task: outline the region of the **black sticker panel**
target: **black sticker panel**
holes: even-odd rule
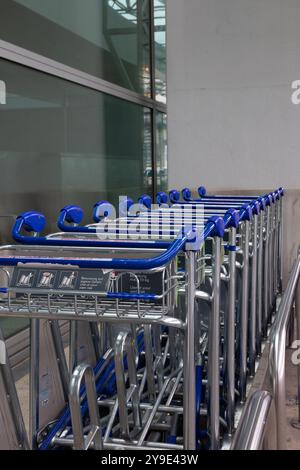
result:
[[[109,286],[110,272],[99,270],[83,270],[61,269],[19,268],[15,268],[11,280],[10,287],[14,288],[18,288],[23,290],[32,289],[51,290],[97,292],[106,292]]]
[[[147,274],[143,273],[136,273],[137,278],[131,274],[123,274],[118,284],[122,286],[121,289],[122,291],[134,294],[139,292],[142,294],[152,294],[161,295],[163,291],[163,275],[162,271],[157,273],[151,273]],[[138,286],[137,277],[139,281],[139,290]]]

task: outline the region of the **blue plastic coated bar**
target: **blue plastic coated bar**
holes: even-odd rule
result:
[[[156,257],[143,259],[124,259],[120,258],[112,259],[96,259],[72,258],[68,259],[64,258],[22,257],[0,257],[0,266],[16,266],[20,264],[31,264],[35,263],[46,264],[67,265],[88,269],[100,269],[139,270],[149,270],[164,266],[185,249],[187,243],[192,244],[195,240],[196,235],[192,229],[168,245],[168,249],[163,253]],[[221,217],[215,216],[210,219],[204,227],[203,240],[205,240],[209,237],[223,237],[225,228],[224,221]],[[40,244],[48,246],[51,245],[68,246],[94,246],[90,244],[79,245],[78,241],[72,242],[70,240],[60,241],[60,245],[58,240],[53,240],[40,237],[36,238],[32,237],[30,237],[29,244]],[[98,246],[108,246],[100,241]],[[118,246],[118,243],[111,242],[111,246]],[[26,236],[21,239],[26,242]]]

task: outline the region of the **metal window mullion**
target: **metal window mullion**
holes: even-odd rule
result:
[[[28,50],[2,40],[0,40],[0,58],[6,60],[28,67],[34,70],[48,74],[68,81],[124,100],[136,104],[152,109],[157,104],[151,99],[143,96],[133,91],[84,72],[64,64],[35,53]],[[159,108],[166,113],[166,106],[160,103]]]
[[[152,193],[153,201],[155,200],[155,196],[157,192],[157,146],[156,123],[157,111],[156,102],[156,98],[155,75],[156,77],[155,68],[155,40],[154,17],[154,0],[149,0],[150,18],[150,60],[151,88],[151,96],[153,104],[152,113],[152,176]]]

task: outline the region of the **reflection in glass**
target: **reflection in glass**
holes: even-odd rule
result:
[[[0,38],[11,43],[90,74],[150,97],[150,53],[149,0],[87,0],[1,0],[0,29]]]
[[[155,89],[156,100],[162,103],[166,103],[166,0],[154,0],[154,37],[155,45],[154,43],[155,51]]]
[[[91,220],[91,208],[97,200],[105,199],[117,203],[119,195],[126,195],[135,198],[144,192],[151,192],[152,178],[144,178],[151,161],[151,111],[141,106],[136,105],[18,65],[4,60],[0,60],[0,76],[7,84],[7,103],[0,106],[0,173],[2,177],[0,188],[0,215],[16,214],[24,210],[35,209],[45,212],[49,221],[49,229],[56,230],[56,217],[61,207],[67,204],[76,204],[83,207],[87,216],[87,222]],[[9,233],[1,232],[2,240],[8,237]]]
[[[92,208],[95,201],[108,200],[117,205],[119,195],[130,196],[136,200],[143,193],[152,193],[152,183],[151,158],[152,153],[151,138],[151,110],[21,66],[4,60],[0,60],[0,78],[5,81],[7,89],[6,104],[0,105],[0,243],[9,242],[12,224],[16,214],[33,209],[45,213],[48,222],[47,232],[57,231],[56,222],[59,210],[68,203],[82,206],[86,214],[85,223],[91,222]],[[0,321],[7,337],[23,328],[27,325],[21,320],[14,321],[4,319]]]
[[[157,191],[168,191],[168,164],[167,141],[167,115],[161,112],[157,112],[156,117],[156,130],[157,160]]]

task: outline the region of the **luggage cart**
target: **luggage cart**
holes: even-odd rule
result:
[[[228,277],[224,276],[226,287],[229,283],[229,303],[228,314],[224,315],[225,321],[225,336],[227,337],[225,343],[228,351],[225,355],[224,375],[227,389],[226,393],[227,403],[226,418],[228,431],[231,435],[234,424],[235,398],[235,363],[234,359],[235,325],[235,305],[236,301],[235,297],[236,287],[235,274],[236,276],[235,263],[236,253],[234,248],[236,243],[236,232],[239,222],[235,215],[235,220],[228,229],[230,233],[227,245],[228,250],[229,266]],[[83,216],[82,210],[73,206],[68,206],[61,211],[58,224],[60,229],[65,230],[65,236],[69,237],[68,232],[77,233],[81,231],[90,235],[97,232],[98,224],[85,227],[78,226]],[[145,220],[149,215],[143,214],[139,221],[140,229],[144,221],[146,233],[150,224],[156,223],[157,230],[162,235],[162,225],[165,221],[167,210],[162,211],[152,211],[149,221]],[[99,221],[102,217],[106,217],[111,211],[107,202],[102,202],[95,205],[94,210],[94,218],[95,222]],[[211,208],[210,215],[217,212],[230,218],[236,212],[228,210],[226,215],[224,207]],[[251,211],[249,207],[243,207],[241,210],[241,222],[251,216]],[[186,223],[194,223],[198,216],[197,211],[193,210],[188,214],[190,218]],[[126,230],[128,219],[119,221],[119,229]],[[148,201],[146,196],[140,202],[142,206],[147,208],[151,206]],[[177,212],[175,212],[171,214],[176,218],[172,221],[175,225]],[[199,294],[199,300],[203,302],[203,295]],[[178,228],[182,222],[177,217]],[[243,357],[246,358],[246,352]]]
[[[270,243],[272,255],[272,259],[274,259],[274,265],[270,275],[270,290],[276,294],[282,292],[282,257],[283,213],[283,197],[285,193],[284,189],[281,187],[265,196],[272,198],[271,199],[270,209],[267,209],[266,218],[270,220],[270,233],[268,235]],[[254,199],[258,196],[247,196],[215,195],[211,196],[206,194],[206,190],[203,186],[198,188],[198,193],[201,201],[212,202],[214,203],[224,201],[242,201]],[[191,191],[188,188],[182,189],[182,198],[186,201],[192,201]],[[178,193],[176,190],[170,192],[170,198],[178,199]]]
[[[189,294],[190,290],[193,293],[195,290],[194,276],[195,276],[194,266],[195,262],[194,255],[189,256],[189,251],[186,256],[187,256],[187,266],[192,265],[193,269],[186,269],[188,278],[192,281],[188,282],[185,288]],[[110,299],[115,298],[115,308],[110,310],[113,312],[115,310],[120,313],[116,317],[112,312],[111,315],[109,318],[109,321],[113,321],[113,317],[114,319],[119,322],[123,319],[124,320],[123,316],[118,304],[120,298],[122,298],[122,294],[118,293],[110,293],[109,297]],[[185,423],[184,430],[185,428],[184,437],[184,442],[185,448],[194,448],[194,444],[193,442],[195,439],[194,433],[190,431],[191,424],[187,425],[187,422],[185,418]],[[129,317],[125,315],[126,322],[129,318],[131,323],[134,320],[139,321],[143,324],[147,323],[146,322],[147,317],[138,310],[141,309],[141,304],[138,303],[140,299],[138,294],[136,294],[138,298],[137,303],[137,307],[136,307],[138,314],[137,316]],[[205,227],[206,233],[205,237],[206,239],[212,230],[210,227],[217,227],[221,230],[223,222],[222,219],[218,218],[213,221],[208,222]],[[48,314],[50,313],[53,320],[57,319],[55,315],[55,307],[56,303],[52,304],[52,298],[55,293],[52,288],[50,299],[47,295]],[[58,261],[51,258],[37,258],[36,256],[36,262],[38,260],[39,264],[44,264],[63,263],[63,265],[71,263],[66,259],[64,263],[60,257]],[[57,240],[49,239],[42,241],[41,237],[35,237],[35,243],[38,243],[42,245],[50,244],[56,242],[51,246],[58,246]],[[195,362],[189,360],[189,356],[192,354],[191,349],[191,345],[190,348],[186,350],[186,355],[187,359],[183,361],[188,365],[189,369],[193,369],[193,363]],[[20,218],[17,222],[19,229],[24,225],[28,227],[29,222],[28,221],[28,213],[24,219],[24,216],[21,222]],[[191,392],[192,388],[188,385],[188,381],[185,380],[184,383],[186,388],[184,396],[188,392],[190,396],[194,394]],[[40,313],[33,309],[33,312],[28,312],[24,313],[25,317],[29,313],[35,318],[39,318]],[[189,316],[190,309],[194,309],[194,299],[193,302],[188,302],[188,306],[186,315]],[[24,258],[18,258],[14,257],[17,263],[24,262]],[[66,312],[60,312],[58,318],[63,319]],[[214,267],[216,279],[219,275],[219,270]],[[33,262],[33,258],[27,258],[26,264]],[[220,256],[216,256],[215,265],[219,263]],[[30,293],[30,297],[32,300],[32,296],[37,295],[35,291]],[[151,320],[161,321],[159,319],[161,315],[157,318],[153,318],[152,314]],[[176,321],[174,325],[174,319],[171,320],[171,327],[176,326]],[[216,376],[216,371],[219,375],[219,363],[214,373]],[[178,245],[178,240],[172,243],[172,247]],[[126,261],[120,264],[122,267],[126,268]],[[143,300],[148,300],[147,294],[143,294],[146,296],[141,298]],[[217,245],[216,251],[218,251],[218,247],[220,244],[216,241],[216,247]],[[216,294],[214,302],[217,304],[217,300],[218,296]],[[191,331],[189,331],[189,325],[187,322],[187,330],[191,335]],[[9,287],[8,296],[11,296],[11,291]],[[218,313],[218,309],[216,305],[215,310],[216,314]],[[124,297],[127,299],[132,294],[127,294],[129,295]],[[144,436],[141,442],[139,440],[139,445],[144,440],[145,436]],[[16,314],[17,316],[21,314],[19,310]],[[67,243],[68,246],[70,246],[65,239],[63,243]],[[75,302],[73,307],[76,312]],[[39,250],[41,249],[41,245],[40,247],[35,247]],[[219,362],[219,356],[217,353],[217,359]],[[85,319],[90,319],[87,315]],[[218,236],[216,236],[216,240],[218,241]],[[48,251],[50,247],[48,245],[47,249]],[[68,254],[66,248],[63,249],[66,250],[66,254]],[[167,296],[170,297],[170,291]],[[28,295],[24,297],[26,297],[28,302]],[[182,320],[180,320],[180,325],[182,324]],[[219,423],[219,414],[217,420]],[[170,323],[170,319],[166,319],[168,320],[167,325],[169,321]],[[135,262],[134,260],[130,260],[131,262]],[[50,309],[48,304],[50,301]],[[219,376],[217,382],[219,384]],[[103,315],[101,318],[103,322]],[[33,243],[31,239],[30,243]],[[43,310],[45,307],[43,304]],[[47,310],[46,312],[45,312],[47,317]],[[129,341],[125,341],[126,344]],[[187,297],[189,298],[190,293]],[[47,272],[51,271],[49,269]],[[193,379],[195,382],[195,377]],[[191,258],[191,261],[188,259]],[[111,263],[111,260],[108,262]],[[54,300],[57,302],[57,299]],[[75,317],[78,319],[78,316]],[[34,247],[32,246],[30,249]],[[105,319],[107,318],[105,315]],[[91,263],[92,261],[88,262]],[[195,420],[195,413],[194,418]],[[209,230],[209,232],[206,231]],[[61,245],[61,239],[60,242]],[[71,240],[68,241],[71,242]],[[14,311],[14,309],[11,310]],[[193,329],[193,327],[190,328]],[[191,411],[190,414],[191,417]]]
[[[78,235],[75,235],[75,231],[79,232],[78,231],[78,228],[74,228],[74,238],[75,236],[78,240]],[[53,240],[53,236],[49,237],[52,238],[52,241],[55,242],[55,240]],[[91,227],[88,228],[88,229],[90,233],[90,229]],[[66,235],[66,237],[70,236],[71,235]],[[236,254],[234,253],[236,252],[232,251],[233,254]],[[219,377],[218,382],[220,379]],[[121,241],[120,243],[122,243]],[[55,236],[54,237],[55,239]]]
[[[266,209],[260,215],[258,224],[259,228],[259,237],[258,244],[264,248],[258,251],[258,288],[260,291],[262,284],[261,279],[269,280],[264,289],[263,314],[263,320],[261,320],[262,300],[262,296],[258,294],[258,321],[259,329],[261,324],[264,334],[266,334],[267,327],[274,310],[277,294],[280,293],[282,284],[282,270],[280,267],[282,263],[282,202],[284,194],[284,190],[281,188],[263,197],[258,199],[266,205]],[[206,192],[205,188],[200,187],[198,191],[201,199],[196,201],[204,203],[207,205],[216,204],[229,204],[233,205],[237,203],[254,201],[258,196],[205,196]],[[186,204],[193,204],[196,202],[192,198],[190,189],[185,188],[182,192],[182,197]],[[179,191],[174,190],[170,192],[170,199],[174,204],[181,200]],[[168,196],[164,193],[158,193],[158,200],[159,203],[168,201]],[[264,264],[263,271],[263,276],[261,267],[262,263]],[[264,253],[262,261],[261,253]],[[263,243],[260,242],[263,238]]]
[[[248,313],[249,281],[250,279],[252,286],[251,292],[252,297],[249,326],[249,338],[248,351],[250,375],[254,374],[255,361],[257,349],[256,340],[257,336],[256,325],[256,318],[257,314],[256,310],[257,284],[257,268],[262,269],[261,262],[257,263],[258,253],[260,262],[262,250],[258,250],[262,243],[258,244],[258,217],[262,217],[261,212],[264,208],[265,201],[263,197],[256,200],[252,200],[250,206],[253,215],[247,217],[248,221],[241,225],[241,235],[244,242],[244,249],[240,251],[243,256],[243,279],[241,317],[240,352],[241,356],[240,377],[240,390],[242,402],[245,398],[246,388],[246,380],[247,356],[246,351],[247,347]],[[226,202],[216,202],[218,203],[205,204],[205,211],[213,209],[218,210],[228,207]],[[197,206],[197,201],[188,203],[175,203],[172,207],[188,209],[187,208]],[[179,201],[180,197],[180,193],[174,190],[170,194],[171,202]],[[159,193],[158,198],[158,202],[166,203],[167,197],[163,193]],[[148,197],[144,196],[139,201],[149,207],[151,204]],[[230,206],[239,207],[241,203],[229,201]],[[249,278],[249,265],[251,261],[251,277]],[[251,254],[249,251],[249,246],[251,246]],[[186,195],[188,190],[184,190]]]
[[[250,229],[250,222],[252,219],[252,210],[255,215],[260,214],[260,207],[264,208],[264,198],[259,198],[258,202],[254,200],[251,201],[251,207],[246,206],[241,209],[243,214],[241,221],[245,221],[245,225],[249,224],[245,232],[245,247],[242,253],[245,254],[243,265],[243,290],[240,325],[242,325],[239,343],[240,343],[240,367],[239,388],[242,402],[245,400],[246,392],[247,358],[249,357],[249,367],[253,376],[254,370],[256,355],[256,347],[257,335],[255,330],[256,326],[256,312],[254,299],[251,315],[251,322],[249,326],[250,336],[252,341],[249,346],[250,352],[247,353],[248,309],[249,285],[249,249],[250,239],[248,234]],[[68,206],[61,211],[58,224],[61,229],[71,232],[80,231],[91,233],[96,233],[98,225],[92,225],[85,227],[78,227],[78,221],[82,218],[83,213],[77,217],[80,212],[73,206]],[[100,202],[94,206],[94,218],[95,222],[99,222],[103,217],[107,217],[112,210],[107,202]],[[155,221],[159,225],[161,221],[160,217],[167,214],[168,210],[165,204],[163,209],[151,211],[151,224]],[[149,196],[142,196],[139,201],[141,209],[137,208],[137,212],[150,210],[152,201]],[[177,204],[171,208],[174,211],[183,207],[187,213],[190,208],[191,222],[197,219],[197,214],[194,206],[182,205]],[[254,263],[254,268],[252,271],[252,279],[256,280],[257,248],[257,244],[256,240],[257,236],[253,235],[254,243],[253,255]],[[223,214],[226,209],[225,205],[215,206],[210,205],[206,212]],[[231,432],[233,426],[234,406],[228,406],[228,427]],[[235,300],[232,298],[235,291],[234,275],[232,273],[230,284],[234,285],[231,294],[231,312],[235,310]],[[234,322],[230,321],[233,315],[232,313],[228,317],[229,330],[233,328]],[[234,404],[234,387],[231,385],[232,402]],[[126,229],[127,219],[122,226],[121,222],[119,227]],[[233,249],[231,250],[230,258],[236,257]],[[253,298],[256,297],[255,285],[252,294]],[[255,235],[257,233],[257,228],[254,222]],[[235,203],[236,207],[240,207],[240,203]],[[148,217],[147,213],[144,213],[144,218]],[[72,212],[75,212],[75,217],[72,217]],[[226,344],[233,344],[229,340]],[[232,371],[231,377],[235,375]],[[232,379],[228,382],[232,384]],[[166,203],[166,199],[162,202]]]
[[[282,241],[283,219],[283,197],[285,193],[283,188],[279,188],[265,196],[266,204],[266,209],[264,212],[264,218],[260,222],[260,228],[263,224],[264,256],[264,274],[263,278],[264,284],[263,304],[264,308],[263,321],[262,328],[265,335],[271,318],[276,306],[276,296],[282,292]],[[254,200],[257,196],[207,196],[205,188],[201,187],[198,190],[200,200],[210,204],[232,201],[231,202],[237,201]],[[191,201],[191,191],[185,188],[182,192],[183,199],[187,201]],[[180,199],[180,194],[176,191],[171,191],[171,198]]]

